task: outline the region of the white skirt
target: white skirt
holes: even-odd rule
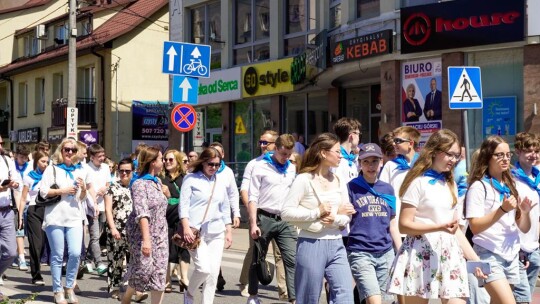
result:
[[[387,292],[407,296],[416,296],[427,299],[440,298],[446,299],[457,298],[469,298],[469,290],[466,263],[463,253],[455,236],[444,232],[436,232],[420,236],[407,236],[394,261],[391,271],[391,275],[387,285]]]

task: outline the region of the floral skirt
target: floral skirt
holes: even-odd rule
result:
[[[469,297],[469,290],[466,263],[463,253],[455,236],[444,232],[437,232],[419,236],[407,236],[394,261],[391,271],[391,275],[387,285],[387,292],[408,296],[416,296],[427,299],[436,298],[464,298]]]

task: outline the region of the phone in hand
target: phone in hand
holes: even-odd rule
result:
[[[467,261],[467,272],[472,273],[474,274],[476,270],[477,267],[480,268],[485,275],[489,275],[491,272],[491,268],[489,262],[485,261]]]
[[[8,178],[8,179],[3,180],[1,184],[0,184],[3,188],[4,187],[10,184],[11,183],[11,179]]]

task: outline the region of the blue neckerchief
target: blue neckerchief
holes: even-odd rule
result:
[[[364,189],[376,197],[379,197],[386,201],[386,202],[394,211],[396,208],[396,197],[393,195],[380,193],[374,190],[365,179],[362,175],[359,175],[359,176],[351,180],[351,182]]]
[[[159,179],[155,176],[152,175],[148,173],[140,177],[138,175],[134,174],[133,177],[130,182],[129,187],[131,188],[134,182],[139,179],[145,180],[149,180],[154,182],[155,183],[159,185]]]
[[[16,170],[18,171],[21,176],[21,178],[24,178],[24,173],[28,166],[28,162],[25,162],[23,166],[19,166],[18,162],[17,161],[13,162],[15,163]]]
[[[412,160],[410,166],[407,161],[407,160],[404,155],[399,155],[395,158],[392,161],[397,164],[396,170],[407,170],[411,169],[411,166],[415,163],[419,156],[419,154],[417,153],[415,153]]]
[[[352,167],[356,157],[356,155],[352,153],[348,153],[342,146],[340,146],[341,154],[344,159],[348,161],[348,165],[351,167]]]
[[[37,169],[29,172],[28,175],[28,176],[34,180],[34,182],[32,185],[31,190],[33,190],[37,184],[41,181],[43,176],[43,172],[40,171],[38,167]]]
[[[533,166],[532,169],[532,175],[534,179],[534,181],[528,176],[525,174],[518,161],[515,166],[516,168],[512,170],[513,175],[518,179],[525,183],[532,189],[536,191],[540,196],[540,191],[539,187],[540,181],[540,170],[537,168]]]
[[[67,166],[66,164],[62,163],[55,166],[59,167],[57,168],[63,169],[72,180],[74,180],[74,176],[73,176],[72,172],[82,167],[80,163],[79,163],[75,165],[71,164],[73,165]]]
[[[457,183],[458,195],[458,197],[462,197],[466,194],[468,185],[466,181],[461,181]]]
[[[267,152],[262,159],[269,163],[276,168],[277,171],[281,174],[286,174],[287,172],[287,170],[290,164],[290,160],[286,160],[285,164],[281,164],[278,162],[274,161],[274,160],[272,157],[273,153],[269,152]]]
[[[432,178],[433,179],[429,180],[429,184],[434,185],[435,185],[438,180],[440,180],[444,182],[446,182],[446,178],[444,173],[440,173],[432,169],[429,169],[423,173],[423,176],[432,177]]]
[[[502,202],[504,198],[505,194],[509,196],[511,193],[509,187],[501,185],[501,183],[497,180],[494,178],[489,178],[486,176],[484,176],[482,180],[493,186],[500,194],[500,201]]]
[[[224,161],[222,160],[221,159],[221,164],[218,170],[217,169],[217,173],[221,173],[225,168],[226,166]]]
[[[133,160],[134,170],[135,172],[138,168],[138,159],[134,159],[136,160]]]

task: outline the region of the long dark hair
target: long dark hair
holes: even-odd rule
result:
[[[207,162],[210,159],[218,157],[221,162],[221,155],[216,149],[212,147],[209,147],[204,149],[197,160],[189,164],[189,167],[192,168],[192,173],[202,171],[203,167],[203,163]]]

